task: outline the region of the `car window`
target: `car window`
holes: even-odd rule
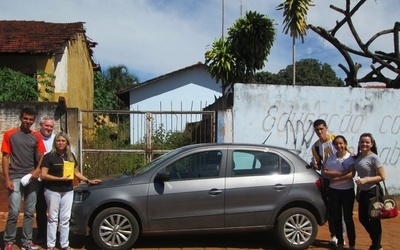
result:
[[[268,152],[252,151],[233,151],[232,158],[232,176],[255,175],[269,175],[282,173],[283,174],[290,174],[290,167],[289,163],[276,154]]]
[[[285,160],[281,158],[281,174],[290,174],[291,172],[291,168],[289,163]]]
[[[235,164],[235,170],[243,170],[260,169],[261,164],[259,160],[257,159],[255,155],[257,153],[253,152],[248,152],[234,151],[233,154],[233,161]]]
[[[133,171],[135,175],[138,175],[143,174],[150,170],[155,166],[161,161],[166,160],[170,157],[172,157],[175,155],[179,154],[182,150],[181,149],[177,149],[172,151],[171,151],[158,157],[149,163],[145,165],[138,169],[134,169]]]
[[[170,174],[170,180],[190,179],[207,178],[211,178],[218,177],[221,168],[221,164],[222,152],[218,150],[212,150],[214,151],[209,151],[192,154],[182,158],[173,163],[166,167],[166,171]]]

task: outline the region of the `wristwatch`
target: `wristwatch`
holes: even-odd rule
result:
[[[90,181],[87,177],[87,180],[85,181],[88,185]]]

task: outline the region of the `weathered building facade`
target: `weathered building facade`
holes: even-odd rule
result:
[[[99,66],[92,61],[92,48],[97,44],[87,37],[83,22],[69,23],[52,23],[37,21],[3,21],[0,21],[0,68],[6,67],[20,72],[29,76],[33,76],[40,70],[55,76],[53,82],[54,88],[53,93],[41,93],[52,102],[58,102],[60,97],[63,97],[67,106],[82,109],[93,109],[94,81],[93,72]]]

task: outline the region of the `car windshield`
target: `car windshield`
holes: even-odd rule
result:
[[[174,149],[176,150],[171,151],[160,156],[155,159],[149,163],[140,168],[134,170],[134,175],[139,175],[144,173],[153,168],[159,162],[161,162],[168,159],[181,152],[183,150],[179,149]]]

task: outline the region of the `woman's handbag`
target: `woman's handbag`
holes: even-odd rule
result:
[[[385,194],[381,197],[379,190],[379,186],[377,183],[376,188],[376,196],[370,199],[369,208],[369,215],[371,219],[384,219],[395,218],[398,214],[398,210],[396,202],[394,198],[395,197],[390,196],[387,190],[386,186],[385,181],[383,181]]]

